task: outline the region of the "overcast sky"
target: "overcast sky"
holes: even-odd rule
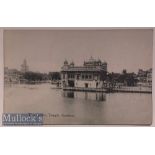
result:
[[[108,72],[122,72],[123,69],[127,69],[128,72],[137,72],[139,68],[148,69],[152,67],[153,41],[153,31],[150,29],[124,30],[120,30],[115,30],[8,30],[4,31],[4,42],[5,62],[5,66],[11,68],[15,68],[20,70],[20,67],[25,57],[29,66],[30,70],[35,71],[44,72],[55,71],[59,71],[65,59],[69,61],[74,61],[76,66],[83,65],[83,61],[88,59],[92,56],[98,59],[99,57],[102,61],[106,61],[108,64]]]

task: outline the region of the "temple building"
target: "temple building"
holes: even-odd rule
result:
[[[92,57],[87,61],[84,61],[83,66],[75,66],[74,62],[71,62],[70,65],[66,59],[64,62],[64,64],[62,68],[61,69],[61,79],[62,87],[72,87],[89,88],[102,88],[105,80],[106,79],[107,71],[107,63],[105,62],[103,62],[99,59],[97,60]]]

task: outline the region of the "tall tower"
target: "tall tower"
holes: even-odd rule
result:
[[[23,72],[24,73],[29,71],[29,67],[28,67],[26,59],[24,59],[23,64],[21,66],[21,72]]]

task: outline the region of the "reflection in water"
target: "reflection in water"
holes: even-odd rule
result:
[[[66,97],[70,98],[74,98],[74,92],[70,91],[69,90],[66,94]]]
[[[87,100],[91,100],[102,101],[106,101],[106,94],[101,92],[83,92],[69,91],[63,91],[62,94],[63,97],[70,98],[81,98]]]
[[[106,94],[104,93],[105,94],[101,93],[96,93],[96,100],[99,101],[106,101]]]
[[[85,92],[85,100],[88,100],[88,92]]]

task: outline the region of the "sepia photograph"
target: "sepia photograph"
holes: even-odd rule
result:
[[[3,33],[4,59],[4,102],[3,109],[4,117],[3,124],[6,125],[9,121],[10,125],[34,125],[151,125],[152,121],[152,73],[153,39],[153,29],[145,28],[136,28],[132,29],[124,28],[111,29],[93,28],[64,28],[24,29],[17,28],[15,29],[6,29]]]
[[[137,154],[144,155],[154,155],[155,151],[154,147],[155,135],[154,129],[155,125],[155,16],[154,1],[138,1],[132,0],[128,1],[102,0],[93,1],[87,0],[80,0],[76,1],[70,0],[65,1],[45,0],[34,1],[30,0],[26,0],[22,1],[18,0],[12,1],[2,0],[0,12],[0,138],[1,154],[12,155],[10,154],[22,155],[35,154],[40,155],[44,154],[65,155],[79,155],[83,154],[94,155],[125,155]]]

